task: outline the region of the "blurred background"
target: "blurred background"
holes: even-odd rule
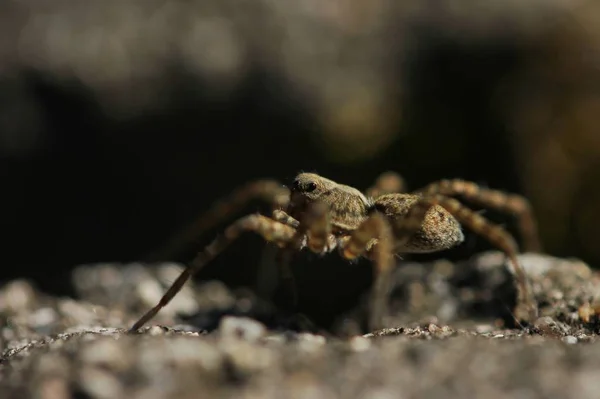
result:
[[[221,197],[251,179],[270,177],[288,183],[298,171],[313,171],[364,190],[385,169],[400,172],[412,190],[441,178],[464,178],[486,186],[523,194],[532,202],[546,251],[554,255],[579,257],[595,267],[600,259],[600,131],[600,5],[597,1],[487,0],[394,1],[390,0],[239,0],[98,2],[5,0],[0,5],[0,219],[3,234],[0,256],[2,282],[17,277],[28,277],[48,293],[71,293],[70,269],[79,264],[102,262],[135,262],[144,258]],[[234,286],[253,286],[263,245],[259,239],[248,236],[212,264],[198,278],[218,278]],[[354,281],[358,291],[368,285],[369,269],[344,266],[327,268],[313,258],[296,267],[301,291],[321,290],[321,297]],[[465,244],[440,256],[461,260],[490,247],[485,240],[469,234]],[[485,215],[515,231],[511,218],[488,211]],[[199,237],[197,250],[212,237]],[[341,296],[356,296],[351,289]],[[183,253],[172,258],[185,261]]]

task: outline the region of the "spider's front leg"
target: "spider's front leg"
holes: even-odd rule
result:
[[[294,228],[298,228],[300,223],[300,222],[281,209],[274,209],[271,216],[273,219],[279,222],[287,225]]]
[[[427,213],[433,206],[439,205],[445,209],[460,222],[485,238],[498,248],[505,252],[514,268],[518,297],[517,306],[514,313],[517,321],[522,320],[533,323],[538,315],[538,308],[525,271],[517,259],[518,247],[512,236],[500,226],[494,224],[465,206],[455,199],[437,195],[422,197],[414,203],[404,218],[397,219],[394,225],[395,244],[399,247],[409,242],[416,232],[420,229],[432,231],[438,228],[434,219],[429,224],[425,222]]]
[[[385,194],[400,193],[404,192],[406,187],[404,179],[398,173],[391,171],[387,171],[378,176],[373,185],[366,190],[365,194],[371,198],[375,198]]]
[[[473,182],[457,179],[452,180],[442,180],[431,184],[417,191],[425,196],[439,195],[448,196],[455,196],[459,195],[477,205],[494,209],[514,215],[518,220],[520,233],[523,244],[523,250],[526,252],[540,252],[542,249],[537,228],[537,223],[529,202],[526,198],[516,194],[507,193],[497,190],[481,187]]]
[[[204,233],[225,221],[225,219],[239,212],[249,203],[254,200],[261,200],[271,205],[274,210],[287,207],[289,203],[289,190],[281,184],[274,180],[265,179],[248,183],[235,191],[227,197],[218,201],[205,213],[199,217],[191,224],[170,239],[164,246],[154,253],[148,256],[147,261],[154,261],[168,259],[180,252],[200,237]]]
[[[259,214],[254,214],[242,218],[236,221],[226,228],[224,233],[211,242],[203,251],[199,253],[180,275],[172,284],[157,305],[156,305],[145,314],[130,328],[129,332],[135,332],[156,315],[163,307],[167,305],[176,294],[180,291],[183,286],[192,276],[224,250],[244,232],[254,232],[260,235],[267,241],[273,242],[281,246],[285,245],[295,235],[295,230],[291,227]]]
[[[281,211],[274,213],[274,218],[283,223],[294,226],[296,229],[294,236],[287,241],[279,251],[277,255],[277,261],[280,271],[281,279],[285,282],[288,289],[291,293],[293,304],[297,306],[298,297],[292,272],[290,265],[293,254],[294,253],[305,247],[315,253],[322,254],[330,251],[335,247],[336,243],[335,237],[331,234],[332,228],[329,217],[329,210],[326,204],[318,202],[309,205],[303,214],[300,222]]]
[[[392,229],[386,217],[379,212],[375,212],[368,217],[355,231],[342,242],[340,252],[345,259],[352,260],[366,254],[374,263],[374,280],[369,303],[369,328],[373,331],[384,327],[384,319],[388,311],[387,303],[391,280],[391,275],[394,265],[394,253]]]

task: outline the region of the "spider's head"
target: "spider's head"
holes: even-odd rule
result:
[[[323,195],[337,187],[337,183],[313,173],[300,173],[295,178],[291,186],[291,201],[294,206],[300,206],[304,204],[317,201],[323,199]]]
[[[294,217],[300,217],[302,213],[306,211],[308,206],[317,203],[322,203],[329,209],[329,217],[334,229],[351,230],[357,227],[360,222],[365,218],[367,209],[370,205],[370,201],[358,190],[352,187],[336,183],[336,182],[313,173],[300,173],[294,180],[291,187],[291,198],[289,212]]]
[[[313,173],[300,173],[294,179],[290,188],[291,192],[289,209],[288,210],[291,216],[301,219],[303,214],[308,210],[308,207],[317,203],[322,203],[330,209],[334,197],[336,197],[337,187],[339,186],[336,182]]]

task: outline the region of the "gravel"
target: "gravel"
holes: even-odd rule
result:
[[[457,265],[443,260],[427,264],[407,262],[396,272],[391,303],[393,311],[383,330],[357,334],[311,326],[289,328],[288,317],[264,300],[228,289],[218,282],[188,285],[178,298],[137,334],[126,334],[126,328],[149,306],[153,305],[182,265],[105,264],[81,266],[72,275],[79,298],[57,298],[41,292],[24,280],[9,282],[0,291],[0,342],[1,356],[0,398],[195,398],[199,397],[274,398],[393,398],[430,397],[461,398],[469,397],[504,398],[591,398],[600,396],[600,347],[598,343],[600,286],[598,274],[580,261],[533,254],[520,256],[531,279],[541,312],[539,319],[528,326],[511,326],[506,315],[515,294],[501,254],[489,251]],[[340,326],[347,326],[361,312],[357,310],[341,316]]]

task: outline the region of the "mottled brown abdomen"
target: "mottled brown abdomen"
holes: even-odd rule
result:
[[[390,221],[397,240],[396,253],[421,253],[434,252],[450,248],[461,243],[464,239],[460,223],[441,205],[426,206],[422,209],[425,213],[424,219],[420,226],[416,227],[422,217],[418,212],[414,212],[414,207],[419,208],[419,202],[423,197],[413,194],[388,194],[376,198],[374,208],[385,215]],[[411,225],[417,228],[411,229]]]

